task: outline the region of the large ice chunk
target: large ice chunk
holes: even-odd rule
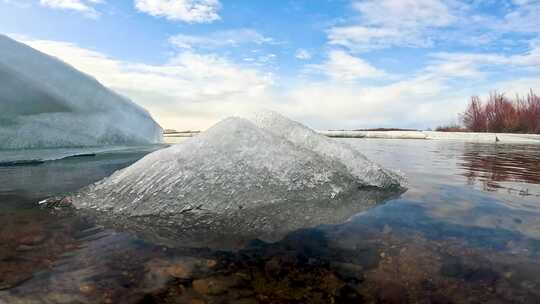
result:
[[[76,199],[76,203],[82,207],[93,207],[105,211],[111,211],[128,215],[175,214],[189,209],[223,213],[288,200],[329,200],[343,193],[348,193],[359,186],[356,178],[350,175],[343,164],[307,149],[297,146],[284,138],[257,127],[247,120],[234,117],[222,121],[200,135],[178,145],[152,153],[131,166],[92,186]]]
[[[42,53],[0,34],[0,149],[52,148],[59,147],[79,147],[109,145],[135,145],[156,143],[162,140],[160,127],[152,118],[147,111],[127,99],[106,88],[97,81],[55,58]]]
[[[291,120],[275,112],[266,110],[252,111],[244,116],[259,127],[275,134],[283,137],[300,147],[304,148],[338,161],[344,165],[349,171],[353,175],[361,182],[365,184],[384,188],[399,187],[406,181],[401,175],[386,169],[369,160],[357,150],[345,143],[336,141],[318,133],[297,122]]]
[[[271,130],[258,126],[245,118],[233,117],[220,122],[205,132],[180,144],[150,154],[131,166],[115,173],[111,176],[82,190],[73,196],[73,203],[77,208],[97,210],[99,214],[113,216],[115,223],[129,224],[134,222],[145,225],[142,231],[148,233],[158,226],[176,226],[169,230],[173,236],[209,239],[209,230],[223,236],[217,239],[239,235],[275,239],[284,233],[298,228],[309,227],[324,223],[331,224],[341,223],[354,214],[380,203],[400,190],[400,184],[389,171],[383,170],[376,182],[381,186],[370,183],[372,172],[368,170],[364,177],[360,171],[352,173],[351,165],[332,155],[318,152],[311,144],[303,144],[286,134],[293,123],[284,118]],[[322,139],[314,133],[308,132],[307,128],[297,125],[298,130],[305,128],[305,142],[316,142]],[[336,145],[334,152],[343,147],[338,142],[327,141],[326,146]],[[378,167],[366,159],[358,157],[364,165]],[[166,233],[161,230],[153,235],[163,237]]]

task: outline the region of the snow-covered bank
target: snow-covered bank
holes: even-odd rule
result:
[[[394,139],[417,139],[440,140],[459,140],[475,142],[489,142],[512,143],[523,143],[540,144],[540,135],[532,134],[489,133],[481,133],[449,132],[425,131],[317,131],[321,134],[329,137],[344,138],[371,138]]]
[[[140,145],[158,143],[162,141],[161,128],[152,118],[147,111],[127,99],[106,88],[93,78],[54,58],[0,34],[0,149],[14,149],[100,146],[105,145]]]
[[[329,137],[344,138],[372,138],[395,139],[427,139],[427,135],[420,131],[358,131],[336,130],[334,131],[317,131],[321,134]]]
[[[540,135],[532,134],[522,134],[500,133],[479,133],[447,132],[425,131],[423,133],[427,134],[427,139],[454,140],[460,140],[476,142],[490,142],[513,143],[533,143],[540,144]]]

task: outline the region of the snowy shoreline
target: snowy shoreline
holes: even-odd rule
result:
[[[334,138],[367,138],[390,139],[411,139],[434,140],[451,140],[486,143],[493,143],[497,142],[501,143],[530,144],[540,144],[540,134],[525,134],[503,133],[486,133],[464,132],[449,132],[427,131],[365,131],[343,130],[322,131],[318,130],[319,134]],[[192,137],[196,136],[201,132],[193,131],[191,132],[177,132],[168,134],[164,134],[164,138],[183,137]]]
[[[393,139],[415,139],[438,140],[457,140],[475,142],[489,142],[512,143],[535,144],[540,144],[540,134],[522,134],[500,133],[449,132],[427,131],[317,131],[321,134],[329,137],[340,138],[370,138]]]

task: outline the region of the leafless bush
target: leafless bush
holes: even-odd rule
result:
[[[466,110],[462,115],[462,122],[466,129],[475,132],[498,132],[521,133],[540,133],[540,98],[532,90],[525,98],[518,96],[514,99],[507,98],[505,95],[495,92],[490,94],[489,98],[483,103],[479,97],[472,97],[470,102]]]

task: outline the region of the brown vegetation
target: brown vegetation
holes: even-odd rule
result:
[[[540,97],[532,91],[525,97],[517,96],[513,99],[507,97],[503,94],[495,92],[490,94],[487,100],[483,101],[478,96],[473,96],[465,112],[461,116],[461,121],[464,127],[458,126],[446,126],[437,128],[438,131],[444,131],[461,132],[465,131],[476,132],[515,133],[540,133]]]
[[[435,130],[441,132],[465,132],[469,131],[462,126],[458,124],[449,124],[451,125],[446,125],[437,127]]]

